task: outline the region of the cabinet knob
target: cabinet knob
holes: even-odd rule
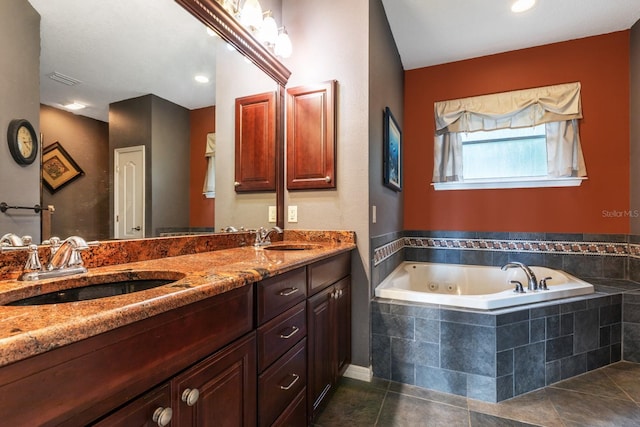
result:
[[[235,188],[236,187],[240,186],[240,182],[236,181],[234,183]]]
[[[170,407],[164,408],[159,406],[154,412],[152,417],[153,421],[160,427],[164,427],[168,425],[171,421],[172,417],[172,410]]]
[[[191,389],[187,388],[183,392],[181,397],[182,401],[186,403],[189,406],[194,406],[198,400],[199,398],[199,390],[194,388],[195,389]]]
[[[326,176],[325,179],[326,182],[329,183],[330,183],[332,179],[331,178],[330,176]]]
[[[299,375],[295,374],[291,374],[291,375],[293,378],[287,386],[280,385],[280,388],[283,390],[289,390],[299,379],[300,378]]]

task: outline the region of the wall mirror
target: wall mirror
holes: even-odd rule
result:
[[[28,0],[42,16],[42,42],[41,62],[45,63],[48,49],[56,49],[73,53],[66,66],[49,64],[49,69],[41,69],[41,101],[45,109],[63,110],[59,104],[84,101],[74,90],[74,79],[89,87],[99,95],[108,95],[111,102],[152,95],[192,110],[216,105],[216,141],[216,171],[233,173],[233,158],[227,158],[223,147],[228,143],[233,148],[233,122],[223,118],[225,109],[218,106],[216,87],[234,87],[233,91],[221,95],[235,97],[266,90],[275,91],[281,104],[282,76],[289,73],[269,52],[261,52],[258,61],[253,57],[247,62],[247,47],[257,43],[215,2],[161,0],[150,3],[144,0],[125,0],[110,2],[87,0],[80,2],[73,0]],[[77,191],[80,179],[53,195],[60,200],[52,202],[56,206],[51,233],[65,237],[70,234],[80,234],[90,239],[106,239],[112,236],[111,212],[105,213],[104,206],[95,210],[101,199],[109,199],[113,183],[103,171],[103,178],[87,191]],[[277,194],[250,196],[238,200],[231,185],[230,192],[222,191],[224,179],[217,180],[215,231],[229,225],[250,227],[267,226],[268,206],[277,206],[279,225],[283,226],[282,153],[281,106],[276,113],[280,115],[277,143],[279,180]],[[173,63],[192,65],[210,78],[210,85],[193,85],[193,74],[180,79],[172,79]],[[216,80],[232,72],[216,70],[215,63],[220,51],[238,58],[231,62],[237,67],[245,66],[244,72],[237,69],[232,84]],[[101,56],[111,61],[108,65],[94,61],[84,65],[93,75],[79,74],[72,66],[82,63],[82,52],[95,51],[102,47]],[[82,113],[99,122],[109,123],[108,109],[106,105],[91,105]],[[56,222],[65,217],[89,230],[97,224],[103,228],[92,231],[56,230]],[[93,78],[102,83],[109,80],[117,67],[129,70],[132,77],[118,77],[113,85],[103,88],[90,84]],[[150,61],[148,49],[136,45],[135,41],[147,41],[150,37],[160,52],[161,63]],[[152,91],[144,81],[145,77],[160,76],[167,91],[161,93]],[[142,83],[133,91],[122,90],[114,84],[129,78],[142,78]],[[189,206],[167,202],[159,215],[189,211]],[[58,141],[70,152],[71,141],[42,132],[45,146]],[[52,9],[68,20],[46,30],[48,15]],[[171,180],[174,173],[185,175],[189,173],[182,168],[165,168],[162,173],[164,181]],[[87,145],[75,159],[88,174],[90,169],[81,157],[93,148]],[[125,59],[120,55],[125,47],[116,41],[120,32],[129,38],[126,46],[129,50]],[[75,31],[75,46],[62,46],[57,38],[67,38]],[[220,30],[220,26],[238,27],[231,39]],[[206,35],[206,29],[199,20],[217,32],[223,40]],[[64,211],[64,202],[75,205],[77,210],[71,213]],[[241,88],[244,80],[238,76],[246,76],[254,87]],[[50,196],[44,188],[42,204],[46,206]],[[188,185],[200,187],[195,192],[201,196],[203,182]],[[208,53],[193,55],[194,46]],[[169,15],[159,10],[166,7],[174,9]],[[242,217],[245,212],[261,212],[254,216]],[[157,235],[155,231],[149,229],[145,237]],[[147,208],[156,211],[155,203],[151,202]],[[43,83],[56,83],[52,90]],[[178,56],[191,51],[192,57]],[[227,44],[235,47],[234,52],[228,49]],[[208,14],[204,20],[198,13]],[[117,24],[122,24],[126,28],[118,29]],[[75,15],[79,21],[71,21]],[[9,230],[18,234],[21,230]],[[161,148],[154,147],[156,154]],[[177,227],[185,228],[184,222]],[[106,27],[108,32],[99,32]]]

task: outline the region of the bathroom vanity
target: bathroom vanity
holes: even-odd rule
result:
[[[322,243],[310,245],[305,250],[244,247],[89,269],[90,276],[125,271],[183,272],[184,277],[170,284],[130,294],[71,303],[18,307],[0,306],[0,414],[7,425],[189,426],[226,425],[243,426],[306,425],[350,359],[350,262],[355,243]],[[13,280],[0,281],[0,304],[34,292],[17,289],[30,286]]]

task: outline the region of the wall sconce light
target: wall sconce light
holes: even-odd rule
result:
[[[242,25],[247,29],[268,49],[276,55],[287,59],[292,54],[292,44],[286,29],[283,27],[279,29],[275,20],[270,10],[263,12],[258,0],[246,0],[237,17]]]

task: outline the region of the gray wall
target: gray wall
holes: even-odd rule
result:
[[[153,228],[148,229],[157,237],[159,228],[170,227],[189,227],[189,221],[190,133],[189,110],[158,97],[152,94],[152,133],[151,152],[152,222]]]
[[[109,170],[108,123],[47,106],[41,105],[41,129],[43,137],[43,146],[48,146],[58,141],[84,172],[84,175],[52,194],[47,188],[43,189],[43,206],[53,205],[56,209],[51,222],[51,235],[63,238],[73,235],[78,235],[88,240],[103,240],[109,238],[111,227],[111,216],[109,216]],[[45,240],[51,236],[42,236]]]
[[[0,58],[0,136],[0,202],[4,201],[10,205],[31,206],[40,203],[40,155],[32,165],[21,166],[16,163],[10,153],[6,139],[6,132],[11,119],[22,118],[29,120],[39,135],[39,68],[40,46],[40,16],[26,0],[1,0],[0,5],[0,38],[3,42]],[[40,241],[40,216],[29,210],[12,210],[0,214],[0,235],[10,232],[22,235],[28,234]]]
[[[640,20],[631,29],[630,52],[630,209],[632,213],[636,210],[640,211],[640,102]],[[640,217],[630,216],[630,234],[640,235]]]
[[[146,208],[145,217],[146,237],[158,236],[156,230],[163,227],[189,227],[189,111],[154,95],[147,95],[110,104],[109,121],[109,164],[113,164],[113,149],[141,145],[145,145],[146,183],[145,192]],[[110,216],[113,217],[113,171],[111,167],[109,181]]]
[[[369,125],[369,173],[370,211],[374,205],[377,212],[376,224],[371,217],[370,233],[372,237],[402,230],[403,222],[403,193],[395,191],[383,185],[383,120],[385,107],[389,107],[401,128],[404,114],[403,107],[404,72],[399,54],[394,41],[381,0],[371,0],[370,2],[369,89],[370,98],[369,103],[370,112]]]

